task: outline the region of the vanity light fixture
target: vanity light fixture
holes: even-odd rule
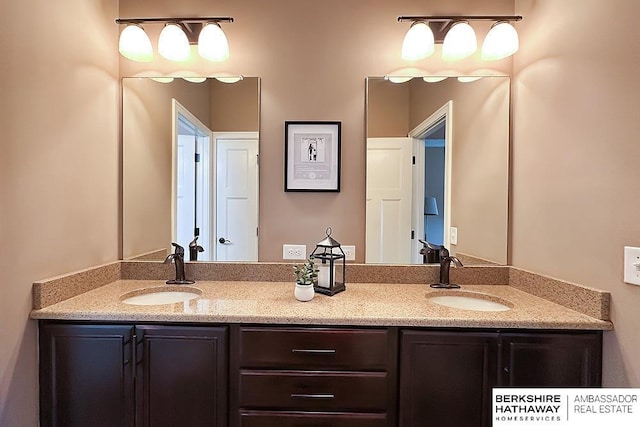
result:
[[[153,50],[148,36],[141,25],[151,24],[165,24],[160,34],[158,42],[158,51],[161,56],[172,61],[184,61],[189,59],[191,51],[190,44],[197,44],[200,56],[211,61],[225,61],[229,56],[229,46],[227,38],[220,26],[222,22],[231,23],[235,20],[231,17],[205,17],[201,18],[138,18],[118,19],[114,21],[120,25],[126,25],[120,35],[119,50],[123,56],[133,61],[146,62],[153,60]]]
[[[522,16],[401,16],[397,18],[398,22],[412,22],[412,25],[405,36],[402,47],[402,58],[406,60],[420,60],[433,54],[432,43],[442,43],[442,58],[447,61],[456,61],[470,56],[476,52],[478,44],[474,29],[470,25],[470,21],[495,21],[483,44],[482,55],[483,60],[491,61],[505,58],[517,52],[519,45],[517,32],[511,22],[522,20]],[[425,28],[429,29],[433,37],[433,42]]]

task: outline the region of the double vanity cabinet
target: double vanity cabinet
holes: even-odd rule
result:
[[[90,426],[147,426],[322,427],[435,426],[464,427],[491,426],[491,387],[566,387],[599,386],[601,382],[602,330],[570,330],[554,331],[507,329],[443,328],[247,324],[103,323],[40,319],[40,361],[41,425],[61,427]]]

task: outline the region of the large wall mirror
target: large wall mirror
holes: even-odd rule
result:
[[[493,76],[476,79],[451,77],[443,79],[415,78],[401,82],[375,77],[367,78],[367,104],[366,263],[421,263],[430,261],[419,252],[426,241],[436,248],[443,246],[467,264],[506,264],[508,236],[509,131],[510,78]]]
[[[189,245],[200,250],[194,252],[199,260],[258,261],[258,148],[260,83],[257,77],[245,78],[236,82],[224,81],[213,78],[201,79],[122,78],[123,168],[123,255],[124,259],[153,260],[164,259],[173,241],[185,247],[185,259],[190,259]]]

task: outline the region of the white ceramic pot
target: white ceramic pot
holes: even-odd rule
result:
[[[302,284],[296,283],[294,291],[294,295],[296,299],[303,302],[312,300],[315,294],[314,288],[314,284]]]

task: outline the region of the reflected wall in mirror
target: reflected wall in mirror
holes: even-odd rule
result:
[[[366,262],[401,264],[428,262],[427,257],[420,254],[423,245],[420,240],[444,246],[467,265],[507,263],[509,157],[509,132],[510,78],[491,76],[464,83],[453,77],[432,84],[419,77],[398,85],[380,77],[367,78],[367,107]]]
[[[194,241],[205,250],[197,253],[197,260],[257,261],[258,187],[259,77],[249,77],[235,83],[225,83],[211,77],[200,82],[177,78],[170,81],[148,78],[122,78],[123,168],[123,259],[164,260],[174,241],[185,247],[185,261],[190,259],[189,243]]]

